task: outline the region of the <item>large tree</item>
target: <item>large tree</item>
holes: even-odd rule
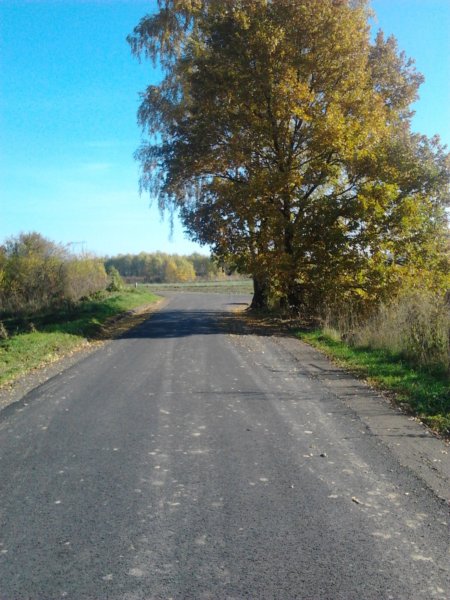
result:
[[[448,160],[438,142],[410,134],[410,108],[422,80],[411,61],[398,51],[395,40],[379,34],[372,45],[370,41],[366,1],[326,0],[160,0],[158,13],[143,18],[129,39],[135,55],[145,54],[162,65],[165,76],[159,85],[148,87],[143,97],[138,119],[149,135],[137,154],[142,165],[142,186],[157,194],[161,208],[180,208],[188,231],[198,241],[211,244],[215,253],[253,275],[255,286],[254,306],[264,306],[271,295],[286,305],[314,304],[336,293],[372,300],[383,295],[398,279],[399,264],[413,266],[439,254],[444,219],[443,197],[448,181]]]

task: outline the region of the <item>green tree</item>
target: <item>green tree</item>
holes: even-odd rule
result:
[[[164,281],[165,273],[165,264],[167,259],[163,253],[159,252],[154,254],[149,255],[149,265],[147,277],[147,281],[159,283]]]
[[[222,271],[221,271],[217,262],[212,257],[203,255],[198,253],[194,253],[187,257],[187,258],[193,265],[195,271],[195,275],[200,278],[205,279],[210,279],[217,278],[224,275]]]
[[[426,248],[426,264],[439,263],[442,237],[445,226],[444,200],[448,192],[449,171],[448,158],[437,141],[410,134],[410,108],[422,79],[411,61],[398,51],[395,40],[380,35],[370,44],[367,3],[342,0],[276,0],[214,1],[171,0],[159,3],[159,12],[142,20],[129,39],[134,53],[159,60],[166,73],[161,85],[147,87],[138,117],[149,136],[136,155],[142,164],[142,185],[158,195],[161,208],[181,208],[186,227],[196,241],[210,244],[217,255],[253,275],[255,286],[254,305],[266,305],[271,296],[288,306],[313,305],[335,294],[371,303],[394,289],[407,265],[410,272],[424,265],[422,250]]]

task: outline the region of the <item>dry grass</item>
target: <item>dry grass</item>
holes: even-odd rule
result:
[[[323,329],[327,336],[336,340],[343,340],[355,347],[387,350],[394,355],[400,355],[412,364],[426,368],[436,369],[446,372],[450,372],[450,307],[441,296],[423,291],[410,291],[402,295],[394,302],[388,305],[382,305],[374,315],[363,323],[359,322],[350,311],[326,317]]]

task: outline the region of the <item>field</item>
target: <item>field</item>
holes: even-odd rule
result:
[[[159,291],[164,292],[168,292],[172,291],[177,292],[195,292],[241,294],[253,294],[253,284],[251,279],[227,279],[225,280],[178,283],[146,284],[140,285],[138,289],[145,288],[155,293]]]

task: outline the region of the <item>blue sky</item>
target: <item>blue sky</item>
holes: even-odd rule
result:
[[[136,123],[136,112],[139,102],[138,93],[159,76],[148,63],[139,64],[131,55],[125,39],[142,16],[157,7],[153,0],[0,0],[0,240],[23,231],[37,231],[58,243],[84,242],[84,248],[99,255],[158,250],[173,253],[189,253],[201,248],[186,239],[180,226],[176,226],[173,239],[169,239],[168,218],[162,223],[156,206],[149,208],[150,197],[138,193],[138,166],[132,156],[140,142],[140,131]],[[450,143],[450,0],[375,0],[371,3],[377,15],[374,27],[395,35],[406,54],[416,59],[417,67],[425,76],[412,128],[428,135],[440,134],[444,143]]]

